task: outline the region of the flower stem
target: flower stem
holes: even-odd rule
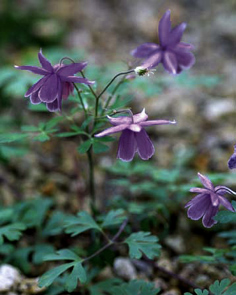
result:
[[[82,262],[88,261],[89,260],[100,254],[102,252],[108,248],[112,245],[114,244],[114,243],[119,237],[124,230],[128,222],[128,219],[127,219],[125,220],[124,220],[120,227],[118,231],[112,239],[105,245],[96,252],[90,256],[84,259],[83,260]]]
[[[74,82],[73,84],[78,94],[80,101],[81,104],[84,112],[85,114],[86,119],[88,116],[88,114],[83,101],[81,94],[76,84]]]
[[[91,148],[87,151],[87,155],[89,164],[89,182],[90,200],[90,206],[92,214],[95,215],[96,211],[96,197],[95,190],[94,173],[94,167],[93,156]]]

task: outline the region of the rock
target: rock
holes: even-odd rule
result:
[[[166,283],[163,279],[159,278],[158,278],[156,279],[155,279],[153,283],[154,283],[155,287],[156,288],[160,288],[162,290],[167,290],[168,287]]]
[[[122,278],[126,280],[132,280],[137,278],[137,274],[136,270],[134,266],[130,260],[126,258],[118,257],[120,258],[116,258],[114,262],[114,270],[117,275]]]
[[[20,273],[17,269],[10,265],[5,264],[0,267],[0,292],[4,292],[12,290],[15,285],[19,283],[22,279]]]
[[[184,253],[186,249],[183,238],[180,236],[170,236],[165,239],[166,246],[167,245],[175,252],[179,254]]]
[[[206,287],[208,283],[210,280],[209,276],[208,276],[204,274],[201,274],[197,276],[195,281],[196,285],[198,285],[200,287]]]
[[[229,114],[234,112],[236,105],[235,101],[232,97],[232,99],[227,99],[223,98],[218,101],[214,100],[216,99],[209,100],[205,108],[204,114],[207,119],[214,121],[214,120],[218,120],[221,116]]]
[[[172,289],[162,294],[163,295],[181,295],[181,292],[177,289]]]

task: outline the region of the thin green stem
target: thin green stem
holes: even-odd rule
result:
[[[90,84],[88,84],[88,86],[91,92],[94,96],[97,100],[97,96]],[[81,73],[82,77],[86,79],[85,75],[84,75],[83,71],[79,72]]]
[[[76,84],[74,82],[73,84],[78,94],[80,101],[81,104],[84,112],[85,114],[86,119],[88,116],[88,114],[83,101],[81,94]]]
[[[94,168],[93,157],[91,148],[87,151],[87,155],[89,164],[89,188],[91,200],[90,201],[90,205],[91,211],[93,214],[97,211],[95,210],[96,206],[95,203],[96,199],[95,190],[94,173]]]

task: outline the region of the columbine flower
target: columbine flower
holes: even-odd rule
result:
[[[147,160],[153,156],[155,149],[149,137],[144,128],[145,127],[155,125],[176,124],[176,121],[159,120],[147,121],[148,116],[145,112],[144,108],[142,112],[135,115],[134,116],[130,110],[131,116],[127,117],[122,116],[114,118],[107,116],[110,122],[115,127],[111,127],[95,135],[95,137],[101,137],[120,132],[122,132],[121,137],[120,135],[117,157],[123,161],[127,161],[128,162],[132,160],[137,151],[141,159]]]
[[[228,162],[228,165],[229,169],[233,169],[236,168],[236,144],[234,147],[234,152],[232,156],[230,158]]]
[[[232,190],[224,186],[218,186],[214,187],[212,183],[208,177],[202,175],[202,174],[198,173],[199,178],[205,188],[190,188],[190,192],[198,193],[199,194],[186,204],[184,208],[189,207],[187,213],[189,218],[193,220],[198,220],[203,217],[202,222],[205,227],[209,228],[213,226],[216,222],[213,218],[217,213],[219,209],[220,204],[224,206],[227,209],[233,212],[235,211],[231,204],[227,199],[223,197],[225,193],[236,194]]]
[[[193,49],[193,47],[191,44],[180,42],[181,38],[186,27],[186,23],[182,23],[171,30],[170,11],[169,9],[163,16],[160,21],[158,29],[159,35],[159,39],[160,45],[153,43],[145,43],[141,45],[132,51],[131,50],[131,54],[135,57],[144,59],[142,66],[145,68],[152,68],[156,67],[160,63],[162,63],[165,70],[173,74],[178,74],[184,69],[188,69],[194,64],[195,60],[194,55],[189,51]]]
[[[16,69],[29,71],[35,74],[42,75],[43,77],[31,87],[28,90],[25,95],[25,97],[30,97],[31,104],[40,104],[41,102],[45,103],[49,111],[54,112],[62,109],[61,108],[62,98],[66,100],[71,93],[72,93],[74,88],[73,83],[93,84],[95,82],[80,77],[76,77],[73,75],[83,70],[86,66],[88,62],[74,63],[69,65],[59,64],[52,66],[50,62],[44,57],[41,50],[38,54],[38,58],[42,68],[34,66],[15,66]]]

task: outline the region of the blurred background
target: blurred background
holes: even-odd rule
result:
[[[127,196],[134,200],[145,200],[154,194],[156,189],[160,187],[160,194],[165,200],[166,186],[168,184],[169,217],[165,216],[168,221],[158,221],[169,234],[182,240],[180,249],[171,249],[177,253],[187,253],[194,243],[197,247],[205,243],[216,243],[206,239],[209,232],[203,232],[201,239],[193,237],[193,244],[185,245],[184,238],[177,234],[186,230],[186,236],[197,226],[196,232],[203,231],[201,222],[190,223],[182,206],[190,199],[188,180],[197,181],[197,172],[211,176],[214,183],[228,186],[236,190],[236,172],[228,169],[227,162],[236,143],[236,62],[235,57],[236,33],[236,3],[232,0],[197,0],[193,1],[183,0],[173,1],[151,0],[19,0],[0,0],[0,65],[0,132],[19,132],[24,125],[34,125],[50,120],[55,114],[32,108],[24,94],[30,85],[39,79],[35,75],[14,70],[13,65],[39,65],[37,54],[40,48],[48,59],[55,65],[65,55],[79,61],[85,60],[89,62],[86,72],[90,80],[103,81],[97,86],[100,90],[118,70],[127,70],[127,64],[134,61],[129,52],[142,43],[158,41],[157,28],[160,18],[167,9],[171,10],[172,27],[184,21],[188,24],[182,40],[195,45],[196,64],[188,71],[176,76],[171,76],[159,65],[155,74],[150,77],[139,77],[129,83],[128,87],[122,89],[122,93],[128,92],[132,94],[133,100],[128,100],[128,104],[135,112],[139,112],[145,107],[150,119],[174,119],[179,123],[175,126],[157,126],[147,130],[156,148],[156,153],[149,162],[141,163],[138,157],[130,164],[123,164],[116,159],[117,140],[109,143],[110,151],[96,156],[96,180],[99,202],[121,204],[120,196]],[[77,154],[78,139],[72,137],[63,139],[57,138],[40,143],[35,139],[0,145],[0,192],[2,205],[11,205],[17,200],[28,199],[40,195],[56,198],[58,205],[72,212],[87,208],[87,197],[88,191],[86,186],[87,172],[86,156]],[[154,178],[141,187],[143,177],[150,170],[156,173]],[[62,105],[65,112],[74,104],[70,99]],[[173,247],[173,241],[166,240],[167,247]],[[100,78],[101,68],[105,76]],[[172,203],[179,202],[178,209]],[[139,173],[142,169],[141,181]]]

